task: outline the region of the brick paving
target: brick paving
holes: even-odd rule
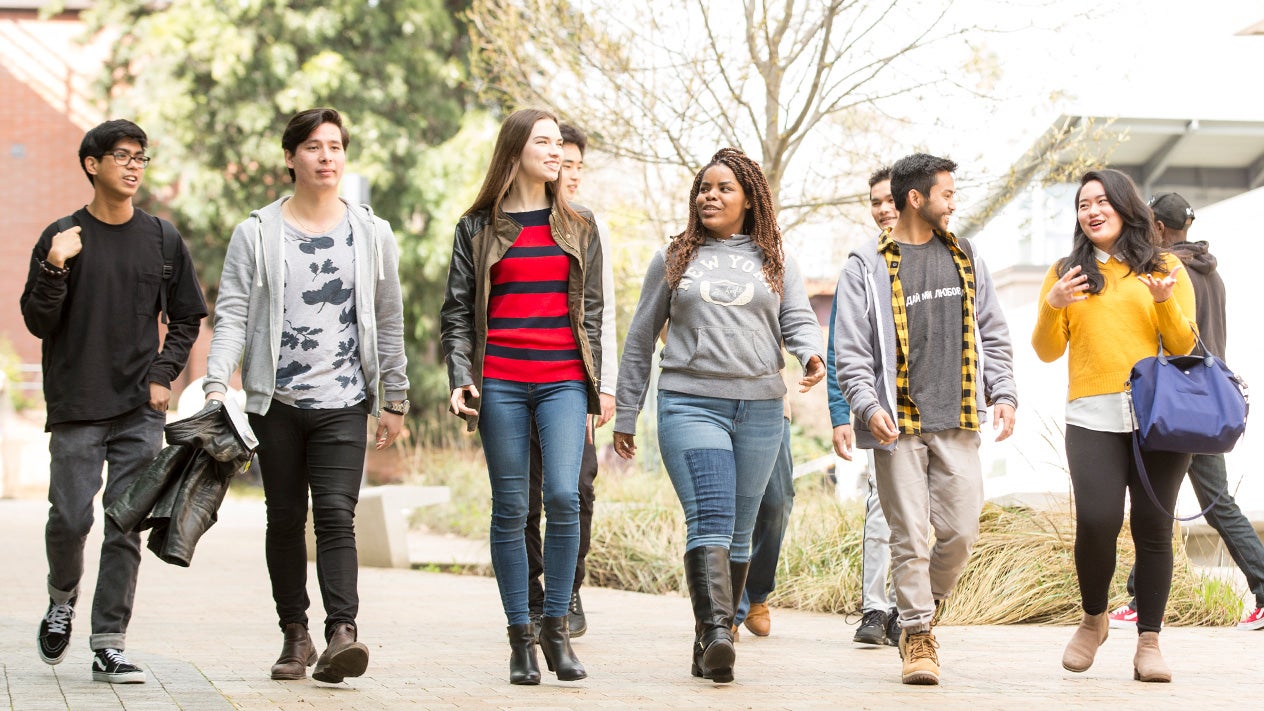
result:
[[[717,686],[688,676],[688,653],[692,624],[687,598],[584,588],[591,631],[574,644],[591,677],[581,682],[561,683],[546,671],[539,687],[515,687],[507,683],[507,646],[496,587],[491,578],[372,568],[361,569],[361,635],[372,651],[368,675],[337,685],[269,680],[268,669],[280,648],[263,558],[263,509],[259,501],[230,499],[187,570],[166,565],[146,551],[128,641],[128,655],[150,673],[147,684],[115,686],[90,681],[89,610],[85,603],[76,619],[72,651],[61,665],[49,668],[37,658],[34,639],[38,621],[46,606],[42,530],[47,504],[30,499],[0,500],[0,540],[5,541],[0,576],[0,667],[9,708],[24,711],[55,709],[329,710],[446,709],[700,709],[933,708],[937,709],[1188,708],[1250,708],[1264,698],[1264,634],[1205,628],[1170,628],[1163,633],[1163,649],[1175,673],[1172,685],[1132,682],[1133,634],[1113,632],[1092,670],[1080,675],[1064,672],[1058,664],[1069,626],[937,627],[943,673],[941,687],[901,686],[896,650],[852,646],[854,618],[774,609],[772,637],[743,636],[738,648],[737,683]],[[88,573],[81,587],[93,590],[98,532],[88,542]],[[310,576],[314,629],[320,629],[320,606],[313,565]]]

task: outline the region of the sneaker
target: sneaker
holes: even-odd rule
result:
[[[770,612],[767,602],[751,602],[749,611],[744,622],[745,627],[752,633],[760,637],[769,636],[771,627]]]
[[[886,628],[887,645],[894,647],[898,647],[901,630],[899,623],[899,617],[897,609],[893,607],[889,610]]]
[[[1264,629],[1264,607],[1257,606],[1237,624],[1237,629],[1244,630],[1257,630]]]
[[[569,608],[568,617],[568,624],[570,632],[570,638],[573,639],[584,635],[587,630],[586,616],[582,606],[582,602],[578,591],[574,591],[572,595]]]
[[[69,648],[72,625],[71,621],[75,615],[73,607],[77,598],[71,598],[68,602],[61,604],[54,603],[50,598],[50,605],[46,614],[40,623],[38,635],[38,649],[40,658],[49,665],[59,664],[64,658]]]
[[[878,646],[884,646],[888,645],[887,636],[888,614],[880,610],[870,610],[864,612],[861,623],[856,632],[853,639],[854,643]]]
[[[1137,622],[1137,612],[1130,605],[1126,604],[1109,613],[1108,617],[1110,629],[1135,629]]]
[[[900,656],[903,661],[902,672],[902,683],[912,685],[939,685],[939,665],[936,651],[939,646],[932,631],[909,634],[904,631],[899,641]]]
[[[95,651],[92,666],[92,676],[94,681],[100,681],[114,684],[129,683],[146,683],[146,672],[131,663],[123,654],[121,650],[108,648]]]

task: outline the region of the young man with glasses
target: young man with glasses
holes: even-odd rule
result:
[[[49,516],[45,531],[50,605],[38,631],[38,652],[46,664],[59,664],[67,654],[83,568],[85,539],[93,524],[93,498],[102,485],[102,464],[109,464],[102,504],[107,508],[159,452],[173,381],[183,369],[207,311],[191,258],[181,239],[170,266],[164,262],[164,232],[176,233],[155,217],[133,207],[148,164],[146,133],[130,120],[112,120],[91,129],[81,143],[78,161],[95,190],[91,203],[46,228],[35,246],[20,308],[29,331],[42,340],[43,387],[50,440]],[[91,619],[94,680],[115,683],[143,683],[147,675],[123,655],[127,625],[130,620],[140,557],[139,533],[121,530],[106,518]],[[160,344],[158,322],[160,303],[164,304],[168,332]]]

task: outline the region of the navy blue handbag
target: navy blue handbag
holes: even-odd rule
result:
[[[1161,336],[1157,356],[1144,358],[1131,368],[1129,387],[1137,428],[1133,434],[1134,457],[1144,486],[1153,503],[1167,513],[1154,494],[1142,463],[1142,451],[1164,451],[1194,454],[1221,454],[1231,451],[1245,430],[1248,407],[1248,391],[1245,381],[1230,370],[1221,359],[1208,353],[1200,338],[1197,343],[1205,355],[1164,356]],[[1183,521],[1203,516],[1221,498],[1219,493],[1207,509],[1195,516],[1184,518],[1168,515]]]
[[[1140,448],[1149,451],[1167,451],[1196,454],[1221,454],[1231,451],[1245,430],[1248,408],[1247,389],[1244,381],[1230,370],[1221,359],[1207,353],[1200,338],[1197,343],[1205,355],[1165,356],[1160,337],[1158,355],[1143,359],[1133,366],[1128,383],[1137,423],[1137,436]]]

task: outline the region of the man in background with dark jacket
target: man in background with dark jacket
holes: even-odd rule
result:
[[[1243,630],[1258,630],[1264,628],[1264,544],[1229,492],[1224,454],[1194,454],[1187,473],[1201,508],[1206,508],[1216,499],[1215,505],[1204,516],[1205,520],[1221,537],[1232,558],[1244,574],[1255,599],[1254,609],[1247,610],[1237,627]],[[1217,258],[1209,252],[1207,241],[1187,242],[1187,231],[1196,217],[1188,201],[1175,192],[1155,194],[1150,203],[1161,244],[1180,258],[1190,277],[1196,299],[1196,320],[1202,342],[1208,353],[1224,359],[1227,338],[1224,284],[1217,271]],[[1114,628],[1129,628],[1136,625],[1135,598],[1109,614],[1110,626]],[[1128,592],[1133,593],[1134,575],[1129,573]]]
[[[102,486],[102,464],[109,463],[103,503],[107,508],[151,462],[161,447],[172,382],[183,369],[207,311],[191,258],[174,228],[133,206],[149,160],[146,133],[130,120],[112,120],[92,128],[81,142],[78,159],[94,190],[93,200],[70,217],[71,227],[61,221],[48,225],[35,245],[20,308],[29,331],[42,340],[43,385],[50,442],[49,516],[45,532],[50,606],[39,627],[39,655],[47,664],[59,664],[67,653],[83,569],[84,543],[93,523],[93,498]],[[92,679],[112,683],[144,683],[147,674],[124,657],[126,627],[131,616],[140,556],[139,533],[123,531],[107,518],[91,617]],[[164,305],[168,333],[160,344],[158,325],[160,304]]]

